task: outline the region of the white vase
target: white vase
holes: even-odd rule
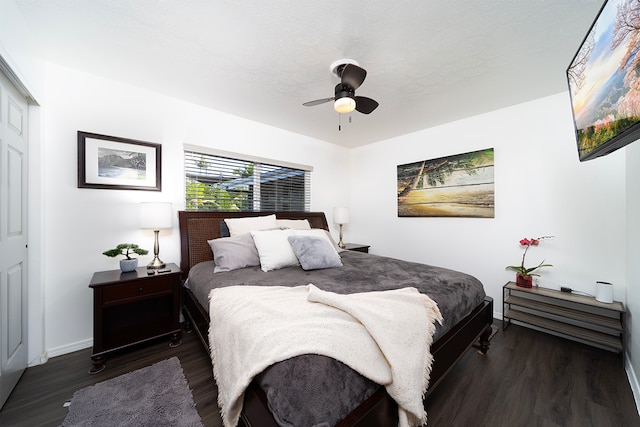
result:
[[[133,258],[131,259],[124,259],[120,260],[120,268],[122,272],[129,272],[133,271],[137,268],[138,264],[138,260],[137,258]]]

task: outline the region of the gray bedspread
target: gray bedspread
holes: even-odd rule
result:
[[[187,285],[205,309],[209,310],[208,297],[211,288],[237,285],[259,285],[299,286],[311,283],[320,289],[342,294],[415,287],[422,293],[429,295],[438,305],[444,319],[443,325],[435,329],[434,342],[483,301],[485,294],[483,287],[479,280],[467,274],[448,269],[352,251],[345,251],[340,253],[344,267],[307,271],[299,267],[290,267],[264,273],[258,266],[214,274],[214,261],[200,263],[190,269]],[[267,396],[270,408],[279,424],[283,426],[333,426],[380,387],[339,362],[317,355],[294,357],[274,365],[261,374],[257,379]],[[301,375],[312,371],[316,375]]]

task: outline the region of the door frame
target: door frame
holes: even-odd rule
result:
[[[46,363],[48,359],[45,344],[45,288],[44,267],[45,263],[44,248],[44,228],[45,206],[44,201],[45,173],[43,123],[43,111],[28,81],[20,72],[18,67],[4,47],[0,43],[0,70],[28,101],[27,117],[27,184],[28,188],[27,193],[28,264],[27,268],[28,318],[27,322],[28,332],[28,367]]]

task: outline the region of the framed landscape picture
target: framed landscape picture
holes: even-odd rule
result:
[[[78,131],[78,188],[85,188],[133,190],[161,191],[161,145],[147,142]]]
[[[397,183],[398,217],[471,217],[494,218],[494,155],[493,148],[445,157],[411,163],[397,166]]]

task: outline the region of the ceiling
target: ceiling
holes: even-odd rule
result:
[[[340,0],[315,1],[267,0],[256,2],[232,0],[15,0],[44,57],[59,64],[134,85],[262,123],[348,147],[355,147],[568,90],[564,73],[601,6],[603,0],[465,0],[348,1]],[[332,63],[341,58],[355,59],[369,74],[355,94],[375,99],[381,104],[370,116],[355,112],[350,116],[337,114],[330,103],[309,107],[301,106],[306,101],[333,96],[338,79],[328,71]]]

